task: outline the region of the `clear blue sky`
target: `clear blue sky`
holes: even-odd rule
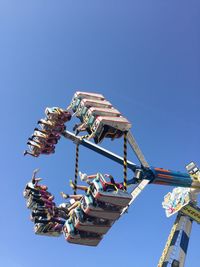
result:
[[[45,1],[41,0],[0,0],[0,94],[2,115],[1,134],[1,220],[0,267],[47,267],[63,266],[84,267],[90,265],[97,266],[156,267],[174,218],[167,219],[161,206],[164,195],[173,188],[150,185],[135,202],[127,214],[116,223],[97,248],[70,245],[61,237],[57,239],[33,235],[32,227],[22,194],[24,185],[30,178],[34,168],[40,168],[40,175],[49,186],[50,191],[55,194],[57,203],[61,202],[60,191],[70,192],[68,180],[73,177],[74,167],[74,145],[65,139],[58,144],[55,155],[49,157],[44,156],[37,159],[25,157],[21,154],[26,147],[26,141],[36,125],[36,121],[44,116],[43,110],[47,106],[67,107],[75,90],[100,92],[132,122],[134,134],[149,163],[154,166],[184,171],[184,165],[192,159],[200,165],[199,153],[200,147],[199,103],[200,93],[200,2],[196,0],[130,0],[125,1],[113,0],[76,0]],[[109,172],[120,180],[124,171],[121,167],[83,148],[81,148],[80,170],[91,174],[98,171]],[[186,267],[199,267],[199,241],[200,237],[198,225],[194,224],[187,258]],[[102,145],[122,155],[122,141],[106,142]],[[138,163],[130,150],[129,159]]]

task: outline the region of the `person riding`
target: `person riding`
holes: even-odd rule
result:
[[[48,187],[45,185],[40,185],[39,182],[43,179],[41,178],[36,178],[36,175],[39,171],[39,169],[35,169],[33,172],[32,176],[31,181],[26,184],[25,190],[27,189],[38,190],[42,190],[47,191]]]
[[[113,190],[118,189],[123,190],[123,183],[117,183],[112,175],[108,174],[104,174],[104,177],[99,173],[91,175],[88,175],[84,173],[79,172],[79,175],[81,180],[86,182],[87,183],[91,186],[92,184],[91,180],[97,178],[99,178],[101,183],[103,187],[104,192],[105,191],[109,188],[113,188]],[[75,185],[73,181],[71,179],[70,181],[70,185],[74,190],[77,189],[82,190],[89,193],[90,187],[83,185]],[[105,177],[110,179],[110,182],[108,182],[103,178]]]
[[[78,195],[73,195],[65,194],[64,192],[60,192],[61,196],[65,199],[70,199],[69,202],[60,204],[59,207],[65,211],[68,217],[70,217],[71,216],[73,211],[76,207],[80,206],[80,201],[83,197],[84,196],[80,194]]]

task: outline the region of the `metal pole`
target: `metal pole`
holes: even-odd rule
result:
[[[78,143],[91,150],[108,158],[122,165],[123,165],[123,163],[124,159],[118,155],[93,143],[87,140],[83,139],[80,138],[82,137],[77,136],[74,134],[68,131],[64,131],[62,135],[66,138],[74,142],[74,143]],[[127,168],[131,169],[134,173],[136,169],[140,169],[141,167],[137,165],[130,161],[127,161]]]

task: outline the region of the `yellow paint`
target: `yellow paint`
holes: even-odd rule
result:
[[[181,209],[181,212],[186,215],[187,215],[192,219],[198,223],[200,223],[200,209],[194,207],[189,204],[187,205]]]
[[[191,174],[190,177],[191,177],[193,181],[199,181],[200,183],[200,171],[196,172],[195,174]]]

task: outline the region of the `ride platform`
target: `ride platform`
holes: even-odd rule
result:
[[[97,246],[102,239],[102,235],[101,235],[94,233],[82,231],[77,230],[74,226],[72,221],[69,219],[68,219],[65,224],[63,228],[63,233],[66,240],[67,241],[70,243],[82,245],[91,246]]]
[[[93,217],[100,218],[113,221],[118,219],[119,218],[122,211],[122,208],[117,207],[113,205],[108,205],[95,201],[93,201],[92,197],[87,196],[83,196],[85,197],[81,200],[81,207],[85,214],[86,214]]]
[[[96,178],[95,180],[94,178],[93,185],[91,191],[92,194],[95,199],[102,202],[108,203],[112,205],[119,206],[123,208],[127,206],[131,200],[132,198],[132,196],[127,192],[117,188],[114,184],[109,183],[105,183],[105,182],[100,179],[102,178]],[[102,185],[103,183],[105,185],[103,186],[107,189],[105,191]]]
[[[63,231],[56,231],[53,229],[54,225],[53,223],[46,224],[40,223],[36,223],[34,226],[34,230],[35,234],[40,235],[52,237],[57,237],[61,236],[62,232]]]
[[[98,234],[103,235],[101,234],[106,234],[110,228],[111,228],[112,224],[110,221],[103,219],[97,219],[93,217],[87,215],[83,213],[83,212],[80,208],[76,208],[72,216],[72,220],[75,228],[81,231],[84,231]]]

